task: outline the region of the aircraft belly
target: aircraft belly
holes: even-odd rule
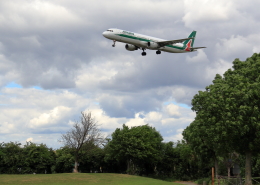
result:
[[[178,48],[164,47],[164,48],[159,50],[171,53],[184,53],[188,51],[177,49]]]

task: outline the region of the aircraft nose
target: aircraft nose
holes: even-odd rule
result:
[[[105,37],[107,37],[108,33],[105,31],[101,34]]]

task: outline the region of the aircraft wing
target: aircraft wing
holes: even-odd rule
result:
[[[160,48],[161,47],[172,44],[181,43],[186,40],[193,39],[193,37],[189,38],[175,40],[163,41],[156,42],[159,44]]]

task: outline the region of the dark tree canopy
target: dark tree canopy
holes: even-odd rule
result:
[[[148,161],[150,165],[154,167],[159,160],[161,156],[160,154],[160,150],[162,146],[162,141],[163,139],[159,132],[153,128],[147,125],[139,126],[130,128],[124,124],[122,129],[117,128],[112,135],[112,140],[108,144],[109,149],[111,157],[113,156],[116,160],[123,161],[127,162],[127,170],[129,174],[134,174],[138,168],[140,169]]]

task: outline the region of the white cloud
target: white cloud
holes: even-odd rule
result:
[[[197,54],[197,55],[193,57],[187,56],[186,58],[187,62],[191,63],[195,62],[193,63],[204,62],[209,62],[209,58],[208,60],[206,53],[201,49],[198,49]]]
[[[29,138],[28,139],[27,137],[26,142],[33,142],[33,138],[31,137]]]
[[[213,79],[211,81],[213,80],[217,73],[218,74],[223,75],[223,73],[232,67],[232,63],[231,63],[228,61],[222,60],[224,59],[219,59],[219,61],[217,61],[214,65],[210,66],[207,67],[205,71],[205,77],[209,79]]]
[[[133,119],[128,120],[125,124],[126,125],[130,127],[139,126],[144,125],[149,123],[146,123],[144,118],[140,118],[139,115],[140,117],[140,113],[136,113],[135,116],[135,118]]]
[[[221,43],[216,43],[216,51],[221,57],[222,58],[230,58],[230,56],[237,56],[241,55],[241,52],[245,52],[248,53],[252,52],[252,49],[253,45],[247,41],[248,39],[241,36],[236,36],[232,35],[230,39],[223,39],[219,42]]]
[[[179,106],[172,104],[168,104],[170,105],[167,105],[168,114],[171,116],[177,117],[177,118],[181,116],[181,115],[179,111]]]
[[[29,128],[34,128],[41,127],[49,125],[54,125],[58,123],[66,115],[70,113],[71,109],[71,108],[63,106],[58,106],[51,110],[47,113],[43,113],[37,117],[30,120],[30,123],[28,125]]]
[[[232,1],[218,0],[185,0],[184,2],[184,6],[185,14],[183,18],[183,22],[184,21],[186,26],[191,27],[195,24],[199,22],[201,23],[202,22],[206,23],[208,22],[225,21],[229,20],[236,12],[235,6],[233,2]]]
[[[162,114],[159,112],[151,111],[153,112],[150,112],[146,115],[145,120],[147,123],[152,123],[160,121],[162,118]]]
[[[4,15],[0,21],[1,29],[8,29],[16,32],[20,31],[31,30],[48,30],[62,27],[66,27],[68,29],[71,27],[76,26],[83,23],[78,17],[63,6],[53,3],[46,1],[39,0],[35,0],[29,1],[30,0],[22,1],[15,0],[13,1],[9,1],[1,2],[1,14]]]
[[[175,141],[173,142],[181,141],[183,138],[182,133],[184,129],[179,129],[177,130],[175,135],[169,137],[165,137],[164,140],[164,141],[168,141],[166,142],[171,141]]]
[[[0,133],[2,134],[6,134],[10,133],[14,130],[15,126],[16,125],[6,122],[2,122],[0,125]]]

